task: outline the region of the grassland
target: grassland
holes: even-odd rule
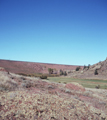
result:
[[[48,77],[48,80],[54,82],[66,83],[75,82],[79,83],[85,87],[88,88],[94,88],[98,85],[100,85],[100,88],[103,89],[107,89],[107,80],[100,80],[86,79],[78,79],[63,77]]]

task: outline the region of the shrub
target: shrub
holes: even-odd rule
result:
[[[65,81],[64,84],[67,84]]]
[[[0,91],[4,91],[11,90],[11,87],[8,85],[0,84]]]
[[[65,74],[62,72],[64,71],[60,69],[60,75],[61,75]]]
[[[59,74],[46,74],[47,77],[59,77]]]
[[[98,85],[96,86],[94,87],[98,89],[100,88],[100,85]]]
[[[79,71],[80,70],[80,66],[79,65],[76,69],[76,71]]]
[[[9,90],[8,91],[14,90],[18,87],[18,83],[13,80],[14,79],[9,78],[6,74],[2,73],[0,73],[0,90],[5,91]]]
[[[7,81],[7,84],[8,82],[11,86],[17,88],[15,87],[19,87],[18,86],[17,82],[13,81]]]
[[[18,75],[27,76],[29,76],[27,74],[23,73],[17,73]]]
[[[48,70],[49,74],[53,74],[53,69],[52,68],[48,68]]]
[[[43,79],[47,79],[47,76],[45,75],[41,75],[40,78]]]
[[[87,68],[84,64],[84,68],[83,69]]]
[[[22,80],[26,80],[26,78],[22,77],[21,78]]]
[[[94,74],[94,75],[98,75],[98,72],[96,68]]]
[[[29,82],[29,83],[26,84],[26,88],[34,87],[33,86],[33,84]]]
[[[90,64],[88,64],[87,68],[89,69],[90,68]]]
[[[35,83],[33,81],[25,80],[23,84],[22,82],[21,85],[24,89],[25,88],[35,87]]]
[[[67,72],[65,70],[63,74],[65,76],[67,76]]]
[[[68,74],[73,72],[69,71],[68,70]]]

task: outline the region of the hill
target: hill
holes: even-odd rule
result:
[[[0,67],[6,68],[4,69],[6,70],[13,73],[23,73],[27,74],[36,73],[48,73],[48,68],[52,68],[53,69],[58,73],[60,69],[64,70],[65,71],[75,70],[77,66],[75,65],[76,66],[72,65],[68,65],[54,64],[43,63],[31,62],[16,61],[8,60],[0,60]],[[80,67],[83,68],[83,66]]]
[[[73,74],[69,73],[70,76],[74,75],[78,77],[93,77],[90,75],[99,76],[103,74],[106,76],[106,64],[107,60],[104,61],[93,65],[89,67],[89,70],[86,66],[85,70],[81,69],[79,71],[75,71],[76,66],[63,65],[51,64],[40,63],[22,62],[18,61],[0,60],[0,114],[0,120],[10,120],[8,119],[16,120],[20,119],[21,120],[53,120],[107,120],[107,90],[85,88],[80,84],[75,82],[71,82],[66,84],[54,82],[49,81],[49,79],[41,79],[38,77],[28,77],[20,75],[14,74],[18,72],[32,73],[36,71],[37,72],[43,72],[48,69],[48,67],[54,68],[58,70],[61,69],[67,70],[71,70],[72,69]],[[98,75],[94,75],[94,73],[97,68]],[[11,73],[6,72],[6,71],[10,71]],[[14,71],[14,73],[11,72]],[[47,69],[42,69],[45,68]]]
[[[70,77],[74,77],[86,79],[100,79],[107,80],[107,57],[106,60],[102,61],[100,61],[100,62],[90,66],[88,67],[90,68],[86,67],[81,70],[81,69],[78,71],[72,71],[69,75]]]

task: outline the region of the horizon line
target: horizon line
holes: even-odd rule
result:
[[[26,61],[16,60],[3,59],[0,59],[1,60],[8,61],[21,62],[25,62],[38,63],[45,64],[49,64],[56,65],[54,64],[59,65],[65,65],[68,66],[66,65],[71,66],[85,66],[83,65],[72,65],[64,64],[52,63],[39,62]]]

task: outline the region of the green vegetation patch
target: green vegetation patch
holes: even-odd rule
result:
[[[97,80],[93,79],[95,80],[91,79],[77,79],[73,78],[61,77],[49,77],[48,80],[54,82],[63,83],[67,82],[66,83],[72,82],[76,82],[80,84],[84,87],[89,88],[96,88],[96,86],[100,85],[100,88],[103,89],[107,89],[107,80]]]

